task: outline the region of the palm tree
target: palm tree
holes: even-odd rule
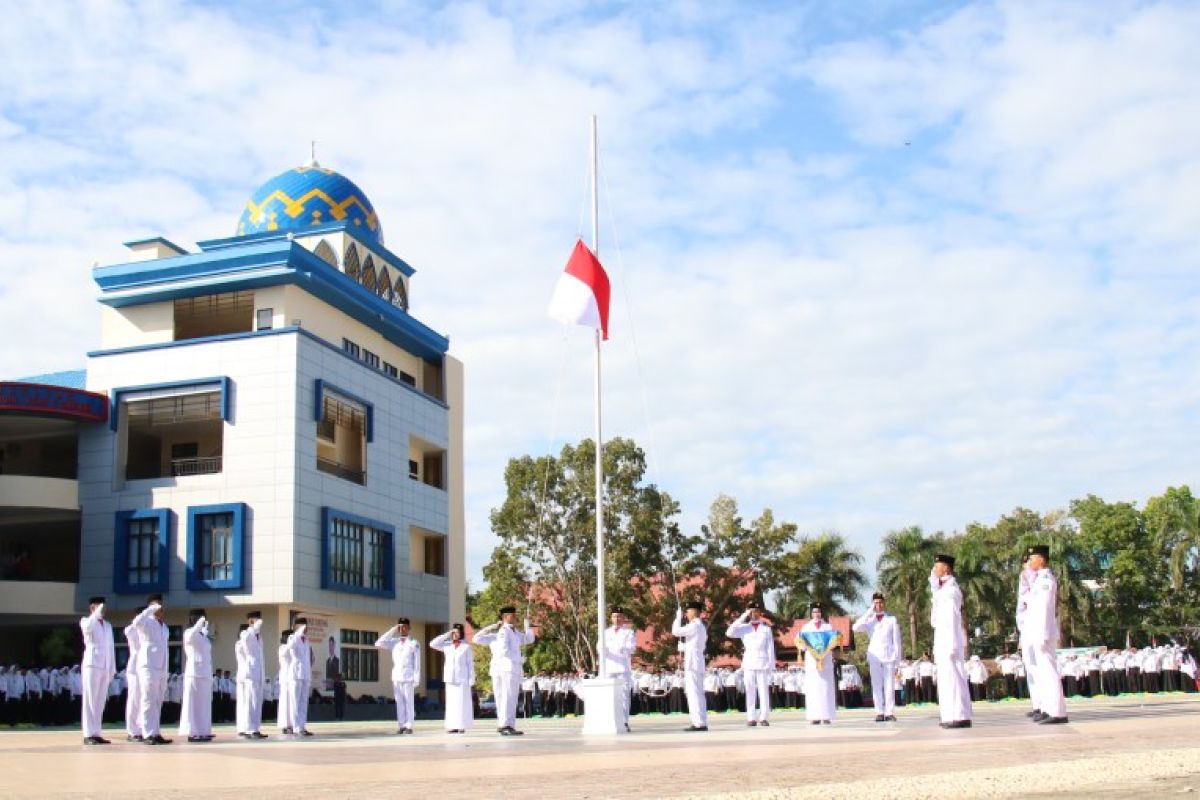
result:
[[[1164,550],[1170,550],[1169,560],[1172,589],[1178,592],[1184,587],[1188,572],[1195,568],[1200,554],[1200,502],[1193,498],[1187,487],[1178,492],[1168,492],[1167,496],[1168,504],[1167,515],[1158,534],[1159,540]]]
[[[849,548],[844,537],[835,533],[824,533],[814,538],[802,538],[798,550],[789,557],[786,572],[791,580],[783,598],[791,605],[803,597],[810,601],[820,601],[825,607],[827,616],[847,614],[846,604],[858,603],[867,581],[861,567],[863,559],[859,553]]]
[[[882,543],[882,552],[877,562],[877,571],[881,589],[905,609],[909,624],[908,648],[916,648],[918,639],[918,617],[928,592],[928,579],[937,538],[926,538],[920,526],[912,526],[899,530],[889,531]]]

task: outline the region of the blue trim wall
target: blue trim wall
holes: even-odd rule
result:
[[[116,512],[114,520],[114,557],[113,592],[120,594],[148,592],[167,592],[169,588],[169,541],[171,513],[169,509],[136,509]],[[155,581],[143,584],[132,584],[127,581],[128,547],[128,527],[131,520],[158,519],[158,538],[159,542],[158,563],[158,575]]]
[[[226,376],[216,376],[189,380],[177,381],[115,388],[111,392],[109,426],[112,431],[118,431],[121,409],[121,400],[124,395],[140,392],[210,385],[218,385],[221,396],[221,419],[228,423],[231,418],[231,405],[230,378]]]
[[[301,231],[270,231],[196,242],[202,251],[215,251],[240,247],[250,244],[292,239],[297,236],[306,237],[346,231],[356,242],[385,263],[401,272],[407,277],[411,277],[416,271],[412,266],[386,248],[364,240],[358,237],[350,221],[335,221],[333,222],[310,226]]]
[[[395,599],[395,526],[340,510],[324,505],[321,510],[321,589],[391,599]],[[375,590],[365,587],[339,583],[333,580],[330,549],[332,524],[335,519],[374,528],[388,533],[389,540],[384,559],[385,573],[385,590]]]
[[[197,506],[189,506],[187,510],[186,559],[186,585],[190,591],[222,590],[236,590],[245,588],[244,583],[245,572],[244,567],[246,506],[243,502]],[[232,513],[232,548],[233,560],[232,577],[228,579],[205,579],[200,576],[200,563],[197,550],[199,544],[197,522],[199,516],[223,513]]]
[[[315,379],[315,387],[314,418],[316,422],[321,422],[323,415],[323,401],[324,393],[327,389],[352,401],[363,405],[366,411],[366,441],[369,443],[373,441],[374,415],[374,405],[370,402],[333,384],[321,379]]]
[[[275,285],[294,284],[382,335],[387,340],[423,358],[438,360],[449,350],[449,340],[375,294],[298,243],[284,239],[250,243],[240,246],[177,257],[94,268],[92,276],[102,291],[99,301],[112,307],[123,307]]]
[[[262,336],[268,336],[298,333],[352,361],[375,374],[380,375],[396,384],[428,401],[447,409],[447,403],[412,386],[399,379],[367,365],[359,359],[348,354],[340,347],[298,326],[287,326],[268,330],[228,334],[171,342],[164,342],[87,352],[88,358],[94,358],[170,348],[183,347]]]

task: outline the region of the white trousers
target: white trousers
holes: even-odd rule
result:
[[[148,737],[161,735],[160,723],[162,705],[166,694],[168,677],[166,672],[139,670],[139,678],[141,700],[140,705],[142,735]]]
[[[880,661],[877,657],[868,652],[867,657],[872,688],[873,701],[877,715],[894,716],[895,688],[895,671],[893,663]]]
[[[705,673],[701,671],[685,670],[684,675],[684,690],[692,726],[697,727],[707,727],[707,715],[706,698],[703,685]]]
[[[413,726],[414,714],[414,682],[399,682],[393,681],[393,688],[396,707],[398,728],[411,730]]]
[[[262,716],[263,688],[262,682],[252,679],[245,679],[237,682],[236,708],[236,727],[238,733],[251,733],[260,732]]]
[[[1031,665],[1036,657],[1034,651],[1035,647],[1033,644],[1022,642],[1019,648],[1022,656],[1022,660],[1025,668],[1025,677],[1031,702],[1035,710],[1041,710],[1038,706],[1038,696],[1037,678]]]
[[[515,727],[517,699],[518,701],[523,675],[517,671],[513,673],[491,673],[495,698],[498,727]]]
[[[134,736],[144,736],[141,724],[141,713],[140,709],[141,697],[140,683],[138,673],[126,669],[127,695],[125,710],[125,718],[127,735]]]
[[[937,672],[937,689],[941,721],[945,722],[968,721],[972,719],[972,708],[964,661],[960,658],[952,658],[950,654],[934,653]]]
[[[85,666],[82,670],[82,730],[84,737],[96,737],[101,735],[103,713],[107,699],[110,680],[105,670]]]
[[[621,691],[623,716],[622,720],[625,725],[629,725],[633,684],[633,679],[631,673],[625,673],[608,676],[623,683]]]
[[[746,712],[748,721],[766,721],[770,710],[770,684],[771,672],[767,670],[759,670],[744,670],[743,674],[746,696]]]
[[[1035,708],[1052,717],[1063,717],[1067,715],[1062,685],[1057,663],[1055,648],[1049,641],[1029,647],[1030,661],[1027,665],[1027,673]]]
[[[212,734],[213,681],[211,677],[184,676],[184,683],[179,730],[179,736],[208,736]]]
[[[297,733],[306,729],[307,721],[308,702],[310,694],[311,680],[294,680],[290,685],[291,690],[290,705],[293,723],[292,727]]]

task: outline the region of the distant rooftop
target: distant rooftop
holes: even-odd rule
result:
[[[16,382],[57,386],[82,390],[86,389],[86,370],[77,370],[61,371],[13,379]]]

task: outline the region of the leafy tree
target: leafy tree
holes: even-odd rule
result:
[[[802,538],[796,551],[784,559],[783,571],[788,577],[788,588],[784,594],[781,611],[785,603],[794,619],[808,617],[808,605],[814,601],[822,602],[829,616],[848,614],[848,606],[859,601],[867,584],[866,576],[862,569],[863,559],[859,553],[849,548],[844,537],[835,533],[827,532],[812,538]],[[798,603],[803,598],[803,607]]]

